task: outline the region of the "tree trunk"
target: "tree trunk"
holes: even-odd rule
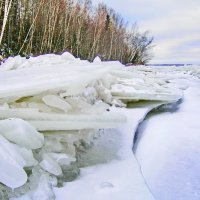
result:
[[[0,35],[0,45],[1,45],[5,29],[8,18],[9,12],[12,4],[12,0],[8,1],[10,0],[5,0],[4,9],[4,14],[2,27]]]

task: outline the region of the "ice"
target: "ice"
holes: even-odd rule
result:
[[[40,166],[45,170],[49,172],[49,173],[57,176],[62,174],[62,170],[60,166],[57,161],[52,158],[51,155],[52,154],[48,154],[46,153],[44,154],[43,155],[43,159],[40,163]]]
[[[85,89],[82,94],[82,95],[90,104],[94,104],[97,99],[98,94],[95,88],[93,87],[89,87],[85,88]]]
[[[104,87],[102,83],[99,83],[96,87],[98,94],[101,100],[102,99],[105,103],[112,104],[113,98],[113,97],[110,90],[105,87]]]
[[[61,140],[62,142],[62,138],[59,133],[60,132],[55,133],[54,131],[52,135],[51,133],[53,132],[49,133],[51,134],[45,133],[45,138],[44,149],[48,152],[55,152],[60,153],[58,152],[63,152],[65,148],[65,144],[62,143]]]
[[[9,99],[13,98],[14,99],[20,97],[28,96],[32,96],[46,91],[66,91],[67,96],[81,94],[88,85],[90,83],[100,78],[110,70],[110,67],[104,67],[97,65],[91,66],[93,65],[84,66],[80,64],[74,64],[70,65],[69,64],[70,68],[63,64],[61,64],[56,67],[52,66],[39,67],[37,66],[29,68],[28,67],[21,69],[4,72],[0,72],[0,101],[5,102]],[[87,72],[90,71],[90,73]]]
[[[25,166],[26,162],[16,150],[12,144],[7,141],[4,137],[0,135],[0,158],[1,156],[0,169],[1,173],[0,174],[0,182],[11,188],[16,188],[21,186],[26,183],[27,179],[27,176],[25,171],[23,170],[23,166]]]
[[[2,120],[0,122],[0,134],[10,141],[23,147],[25,147],[29,149],[37,149],[43,146],[44,139],[43,135],[39,133],[29,124],[25,121],[20,119],[16,119],[12,118],[14,119],[10,119]]]
[[[49,156],[55,160],[56,160],[56,162],[60,165],[68,165],[72,162],[75,162],[76,160],[76,159],[66,154],[62,153],[49,153]]]
[[[92,106],[81,109],[81,112],[83,113],[92,114],[96,114],[94,113],[98,114],[101,114],[107,110],[107,108],[108,110],[110,106],[107,104],[101,101],[97,102],[93,105]]]
[[[38,183],[35,188],[30,191],[26,194],[20,197],[16,198],[10,198],[10,200],[43,200],[51,200],[55,199],[55,196],[53,190],[53,185],[54,187],[56,183],[55,182],[50,176],[44,173],[41,175],[42,174],[38,174],[39,176],[37,182],[38,180]]]
[[[42,98],[42,99],[46,105],[50,106],[51,107],[57,108],[64,111],[65,112],[67,112],[71,110],[72,109],[71,105],[59,97],[54,95],[47,95]]]
[[[21,118],[28,121],[30,124],[38,130],[42,131],[47,130],[71,130],[105,128],[113,128],[118,126],[126,121],[126,118],[122,115],[120,115],[114,112],[107,112],[109,111],[103,112],[108,106],[107,105],[107,104],[98,102],[100,103],[99,107],[97,109],[96,107],[97,113],[92,113],[92,111],[89,112],[91,113],[81,113],[67,114],[67,115],[60,113],[43,113],[35,111],[33,111],[25,109],[15,109],[1,110],[1,117],[3,118],[7,118],[14,117]],[[42,138],[38,139],[38,143],[41,139],[40,143],[42,146]],[[35,133],[33,130],[29,133]],[[27,138],[23,138],[23,142],[25,139]],[[95,106],[97,107],[97,105],[93,105]],[[19,120],[19,122],[23,122],[21,121]]]
[[[124,67],[124,65],[119,61],[104,61],[100,64],[103,64],[101,65],[105,67],[108,66],[106,67],[111,66],[115,69],[118,69],[120,67]]]
[[[101,80],[101,81],[105,88],[106,87],[108,89],[110,89],[113,84],[117,84],[119,81],[120,80],[116,77],[110,74],[108,74],[104,76]]]
[[[62,58],[68,61],[75,61],[76,59],[73,55],[68,52],[64,52],[61,56]]]
[[[52,188],[54,185],[55,184],[49,181],[49,177],[46,175],[42,175],[40,178],[40,180],[37,188],[32,192],[31,193],[31,199],[38,200],[50,200],[55,199],[55,195],[52,189]]]
[[[101,63],[101,60],[99,56],[98,56],[94,58],[93,63]]]
[[[17,150],[14,145],[15,144],[13,144],[8,141],[2,136],[0,134],[0,142],[1,146],[9,155],[11,157],[21,166],[24,167],[26,164],[26,162],[19,152]]]
[[[24,148],[26,147],[21,147],[12,143],[7,140],[2,136],[0,134],[0,141],[1,145],[7,152],[20,166],[24,167],[28,167],[36,165],[38,163],[33,156],[33,154],[31,150]]]
[[[92,115],[91,110],[89,114],[69,115],[65,116],[59,115],[47,115],[45,116],[51,120],[28,120],[30,124],[38,130],[41,131],[48,131],[53,130],[51,131],[74,130],[92,129],[109,128],[113,128],[117,127],[121,124],[125,123],[126,122],[126,118],[122,115],[115,113],[110,112],[105,112],[101,114],[93,114]],[[52,119],[55,118],[58,117],[57,120]],[[105,106],[103,106],[103,109],[105,109]],[[101,109],[101,106],[100,108],[97,109]]]
[[[89,107],[91,107],[91,104],[87,102],[88,101],[84,98],[78,97],[66,97],[65,99],[73,108],[73,110],[78,110],[83,109]],[[92,97],[92,101],[94,100]]]
[[[157,100],[162,101],[176,101],[182,98],[183,97],[182,92],[183,91],[178,91],[173,93],[167,92],[169,91],[163,91],[166,89],[164,89],[160,91],[152,91],[147,89],[145,90],[136,90],[135,88],[128,86],[122,86],[121,84],[119,88],[119,85],[114,85],[112,88],[111,92],[113,96],[117,98],[122,100],[123,99],[128,101],[135,100],[149,100],[153,101]]]
[[[27,106],[30,108],[34,108],[39,110],[37,111],[46,112],[49,113],[47,112],[52,112],[52,109],[43,103],[29,102],[28,101]]]
[[[0,72],[6,71],[13,70],[17,68],[24,63],[25,60],[26,62],[26,58],[20,57],[21,56],[17,56],[15,57],[9,57],[3,65],[4,66],[0,68]]]
[[[94,84],[96,82],[106,94],[107,98],[103,96],[102,99],[111,104],[113,99],[109,95],[113,96],[115,98],[125,100],[129,99],[132,100],[142,99],[147,100],[174,100],[181,97],[181,93],[174,89],[174,87],[170,87],[169,81],[187,75],[190,69],[192,75],[194,74],[198,76],[199,73],[198,68],[194,67],[187,68],[181,67],[179,69],[173,68],[164,68],[160,69],[153,67],[146,67],[142,66],[136,67],[130,67],[126,68],[117,61],[93,63],[88,63],[75,58],[67,52],[62,55],[49,54],[31,58],[27,60],[17,57],[12,60],[17,63],[20,58],[22,63],[16,70],[13,70],[1,72],[0,77],[1,82],[0,87],[0,100],[2,103],[10,101],[23,96],[32,96],[43,92],[50,91],[50,95],[61,92],[66,96],[79,95],[90,85]],[[116,84],[120,84],[122,89],[120,90],[115,87]],[[176,72],[172,75],[167,71],[172,71],[173,70]],[[6,63],[4,63],[1,68],[2,69],[6,68]],[[22,84],[26,81],[26,85]],[[135,94],[131,94],[133,90]],[[109,90],[112,88],[109,92],[105,90]]]
[[[15,145],[16,151],[20,153],[20,154],[23,158],[25,161],[26,162],[25,167],[30,167],[34,166],[38,164],[38,161],[34,158],[33,153],[31,150],[24,147],[21,147],[17,145]]]
[[[42,199],[47,200],[58,200],[69,198],[75,200],[103,199],[108,200],[112,199],[119,200],[150,200],[154,199],[152,192],[138,163],[132,151],[134,131],[150,110],[161,105],[177,102],[186,101],[197,92],[188,93],[196,80],[200,77],[200,70],[198,66],[182,67],[158,67],[140,66],[126,67],[118,61],[102,61],[97,56],[92,63],[75,57],[67,51],[61,55],[48,54],[26,59],[19,56],[9,59],[0,66],[0,152],[2,161],[0,165],[1,174],[0,179],[3,188],[2,193],[15,199],[36,200]],[[145,148],[142,152],[147,149],[149,153],[158,153],[159,160],[151,156],[145,157],[144,162],[152,161],[155,165],[154,176],[159,172],[157,160],[163,165],[165,157],[157,149],[162,150],[168,143],[167,150],[177,142],[176,140],[164,138],[165,144],[153,143],[160,138],[150,137],[145,144]],[[193,119],[198,119],[197,109],[199,105],[191,98],[189,103],[181,108],[185,111],[178,116],[186,124],[191,124],[187,131],[193,133],[193,141],[198,140],[196,129],[198,125]],[[192,184],[192,190],[185,189],[188,193],[199,195],[193,183],[185,179],[180,179],[188,185]],[[159,179],[158,191],[163,187],[163,191],[169,191],[167,186]],[[152,131],[154,135],[158,129],[159,119],[155,123],[156,131]],[[188,134],[183,142],[187,148]],[[79,174],[79,167],[81,167],[81,176],[74,181]],[[193,159],[185,154],[188,159],[195,163]],[[147,148],[149,144],[153,144],[151,150]],[[122,108],[132,105],[132,109]],[[195,151],[196,145],[194,149],[189,144],[189,148]],[[184,167],[188,163],[183,159]],[[157,177],[163,176],[167,170]],[[165,123],[171,122],[166,118]],[[13,192],[9,188],[16,188]],[[72,182],[64,184],[67,180]],[[183,115],[188,115],[187,120]],[[161,123],[162,128],[166,125]],[[58,186],[63,188],[52,188]],[[176,188],[172,183],[169,184]],[[196,106],[192,106],[194,102]]]
[[[61,188],[55,188],[56,200],[64,200],[67,195],[74,200],[79,200],[81,195],[81,200],[87,200],[91,199],[100,200],[102,199],[107,200],[113,199],[118,200],[124,199],[129,200],[136,200],[140,199],[145,200],[152,200],[154,199],[152,195],[149,191],[140,172],[139,167],[132,152],[132,142],[134,131],[139,123],[144,117],[154,106],[158,106],[158,104],[155,104],[148,107],[144,108],[130,110],[122,109],[117,109],[117,113],[126,115],[128,119],[127,123],[122,125],[119,129],[107,130],[108,134],[113,136],[111,137],[104,138],[104,140],[108,140],[107,142],[103,142],[101,149],[97,148],[97,152],[92,153],[88,159],[92,160],[99,160],[96,158],[92,158],[91,156],[108,157],[113,154],[110,158],[114,158],[114,160],[108,160],[104,163],[96,163],[92,162],[94,165],[82,168],[81,173],[81,177],[73,182],[66,183],[65,187]],[[107,149],[106,153],[102,150]],[[116,145],[113,145],[113,142],[116,142]],[[77,195],[76,191],[80,191]]]

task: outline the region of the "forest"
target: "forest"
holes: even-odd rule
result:
[[[91,61],[98,55],[103,60],[118,60],[125,64],[129,63],[134,64],[146,64],[152,57],[151,51],[153,44],[153,38],[148,31],[144,32],[140,32],[135,22],[132,26],[125,21],[122,16],[102,3],[94,6],[90,0],[6,0],[0,0],[0,55],[1,59],[8,58],[6,57],[19,55],[27,57],[50,53],[54,53],[58,54],[67,51],[79,58]]]

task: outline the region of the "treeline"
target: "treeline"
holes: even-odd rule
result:
[[[102,3],[95,7],[92,4],[90,0],[7,0],[0,0],[0,53],[4,58],[13,55],[21,55],[25,56],[32,55],[36,55],[48,53],[60,53],[66,51],[70,52],[77,57],[82,59],[93,60],[95,56],[99,55],[104,60],[119,60],[123,63],[145,64],[151,57],[150,50],[152,46],[153,37],[149,37],[148,32],[142,33],[139,32],[136,26],[133,26],[132,30],[128,31],[127,24],[120,15]]]

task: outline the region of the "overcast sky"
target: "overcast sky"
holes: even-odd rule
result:
[[[155,46],[153,50],[154,57],[151,63],[196,63],[200,64],[200,0],[93,0],[94,4],[98,2],[103,2],[112,8],[123,16],[125,20],[126,20],[130,23],[138,22],[137,23],[141,31],[149,30],[154,38],[154,42]]]

